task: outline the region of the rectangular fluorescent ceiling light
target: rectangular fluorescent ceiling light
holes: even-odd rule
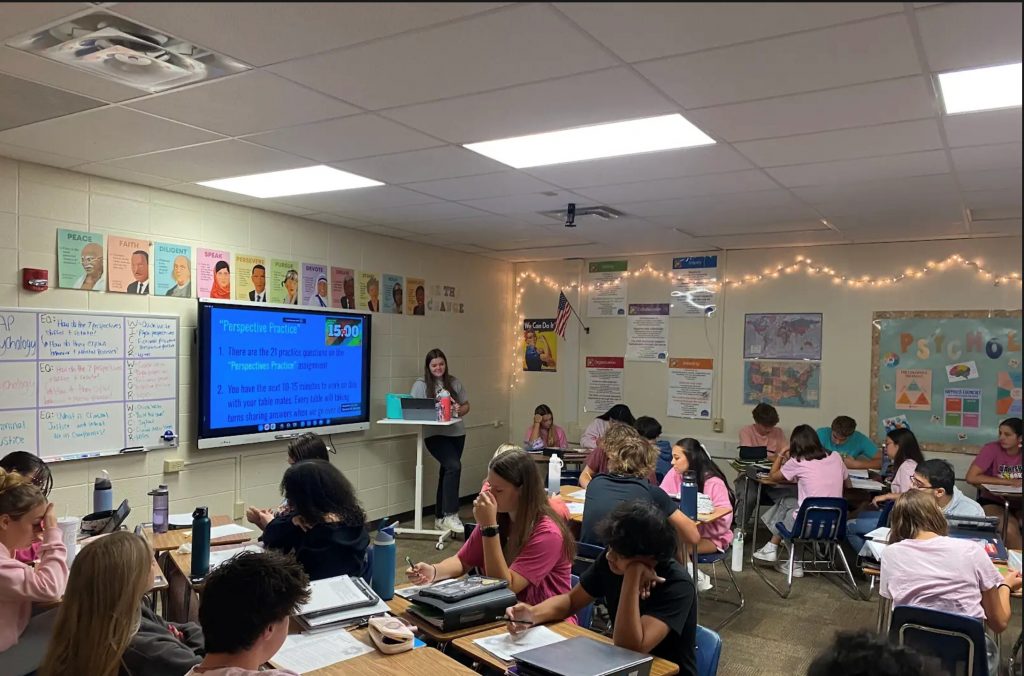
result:
[[[1022,106],[1022,63],[1006,65],[982,68],[938,74],[938,78],[946,114],[951,114]]]
[[[267,198],[335,191],[385,185],[381,182],[322,165],[199,182],[199,185],[260,198]]]
[[[468,149],[515,168],[533,167],[665,150],[714,144],[716,142],[678,113],[654,117],[610,123],[463,145]]]

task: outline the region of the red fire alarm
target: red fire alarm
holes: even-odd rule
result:
[[[23,268],[23,285],[25,289],[30,291],[41,292],[48,289],[48,270],[44,269]]]

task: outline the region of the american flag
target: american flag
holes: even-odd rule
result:
[[[555,333],[564,339],[566,327],[572,308],[564,292],[560,292],[557,315],[555,322]]]

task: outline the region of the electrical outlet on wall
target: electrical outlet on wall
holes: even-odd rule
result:
[[[178,458],[170,458],[164,460],[163,469],[163,473],[174,473],[181,472],[184,468],[185,460]]]
[[[722,433],[724,430],[724,418],[714,418],[712,421],[712,430],[717,433]]]
[[[234,504],[234,511],[233,518],[238,519],[242,519],[245,515],[245,508],[246,506],[244,501],[236,501]]]

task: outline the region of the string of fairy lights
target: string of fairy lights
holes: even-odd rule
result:
[[[998,273],[985,267],[981,259],[970,259],[958,254],[953,254],[943,260],[930,260],[922,265],[909,267],[897,274],[889,276],[861,276],[845,275],[826,265],[816,263],[808,257],[799,254],[791,264],[782,263],[763,269],[761,273],[701,283],[703,287],[713,291],[754,286],[787,275],[803,271],[809,276],[829,279],[833,285],[857,289],[887,288],[902,282],[925,278],[932,273],[956,269],[975,270],[979,277],[997,287],[1014,283],[1020,289],[1024,282],[1020,272]],[[510,386],[513,390],[520,383],[521,363],[521,346],[519,342],[524,320],[521,309],[525,283],[529,282],[547,287],[555,291],[575,290],[591,292],[600,290],[626,279],[645,277],[676,282],[685,278],[684,272],[657,270],[648,263],[636,270],[622,272],[616,279],[597,282],[564,282],[529,271],[520,272],[516,277],[516,289],[513,314],[517,319],[512,342],[512,381]]]

